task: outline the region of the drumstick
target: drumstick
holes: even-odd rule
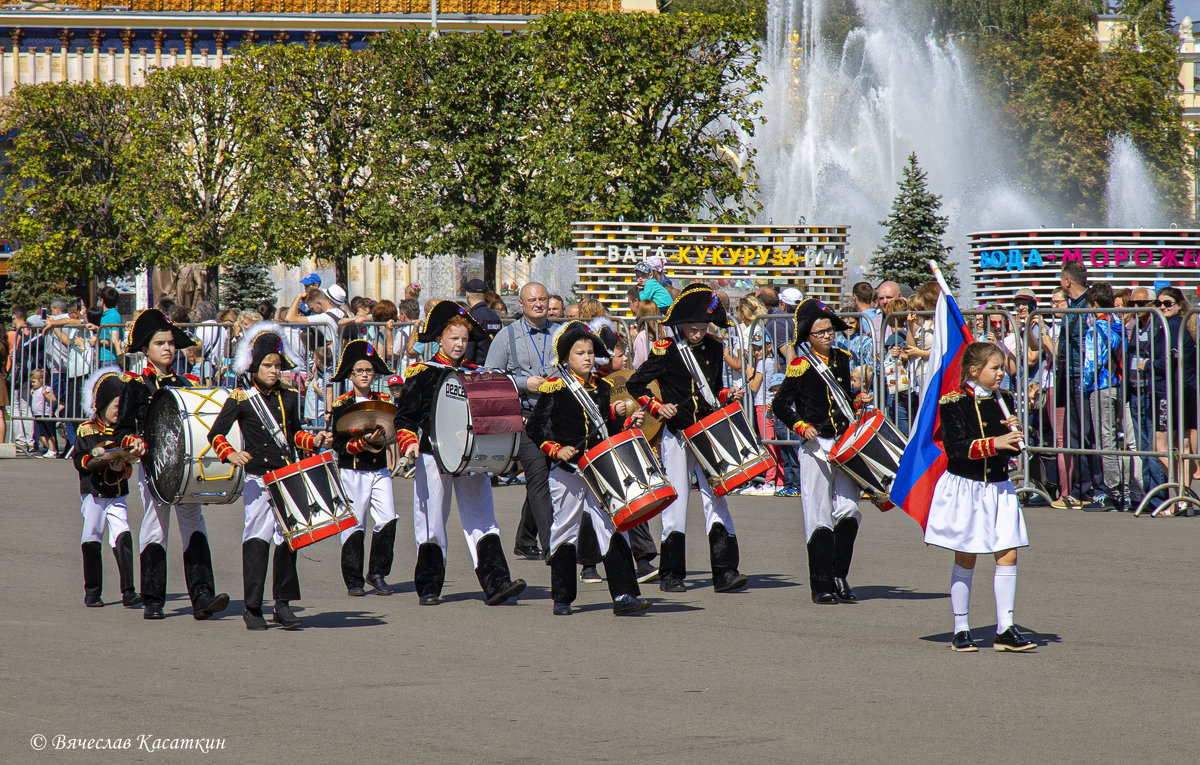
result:
[[[1008,407],[1003,397],[998,392],[996,393],[997,401],[1006,420],[1007,419],[1013,416]],[[1019,432],[1019,428],[1016,426],[1011,426],[1011,432]],[[1018,448],[1023,445],[1024,439],[1023,437],[1019,440]]]

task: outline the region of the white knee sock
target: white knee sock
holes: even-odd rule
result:
[[[966,569],[954,563],[952,571],[950,593],[954,619],[954,633],[969,630],[969,612],[970,592],[973,573],[973,569]]]
[[[1013,625],[1017,574],[1017,565],[1009,566],[996,565],[994,577],[994,586],[997,614],[997,624],[996,629],[998,634],[1003,632]]]

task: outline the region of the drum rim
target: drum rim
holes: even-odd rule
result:
[[[274,482],[323,463],[327,464],[333,461],[333,453],[329,451],[324,451],[309,456],[263,474],[263,482]]]
[[[593,460],[601,453],[611,452],[611,448],[631,440],[635,440],[639,436],[646,438],[639,429],[634,428],[625,430],[602,441],[584,452],[579,461],[580,468],[584,467]],[[602,447],[606,447],[603,452],[596,452]]]
[[[718,409],[684,429],[683,434],[685,438],[689,438],[706,429],[707,425],[720,420],[732,418],[732,410],[744,411],[740,403],[733,402]]]

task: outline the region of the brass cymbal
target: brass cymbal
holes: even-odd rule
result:
[[[611,402],[626,401],[632,404],[635,410],[641,406],[627,391],[626,387],[629,379],[633,374],[634,370],[622,370],[607,375],[606,379],[612,383]],[[646,412],[641,430],[649,443],[653,446],[657,446],[662,436],[662,421]],[[657,380],[648,386],[653,394],[657,397],[661,394]]]
[[[396,437],[394,421],[396,406],[391,403],[380,401],[363,401],[351,405],[338,418],[336,430],[339,435],[345,435],[351,438],[357,438],[373,432],[377,427],[382,426],[385,434],[385,443],[392,443]]]

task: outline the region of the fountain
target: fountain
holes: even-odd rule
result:
[[[1106,195],[1107,222],[1108,228],[1145,228],[1162,227],[1166,225],[1157,190],[1143,157],[1127,135],[1113,137],[1110,143],[1109,168]]]

